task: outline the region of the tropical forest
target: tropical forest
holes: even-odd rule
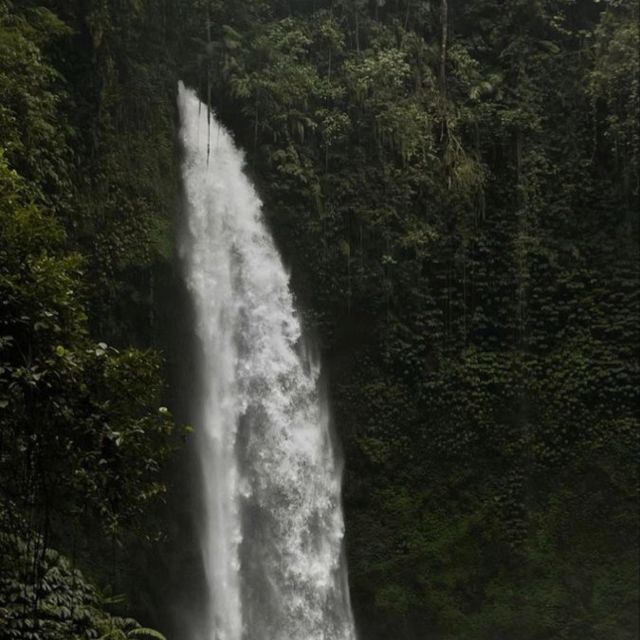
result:
[[[637,0],[0,0],[0,640],[638,640],[640,636],[640,362],[640,6]]]

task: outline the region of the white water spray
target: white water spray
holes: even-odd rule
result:
[[[194,301],[202,357],[200,418],[197,433],[203,491],[201,545],[208,590],[208,605],[195,640],[355,640],[342,548],[344,529],[340,500],[341,471],[332,447],[326,401],[318,389],[319,368],[304,353],[300,324],[295,312],[287,274],[262,217],[260,200],[243,170],[244,158],[228,134],[192,92],[179,85],[182,142],[185,154],[183,169],[188,230],[183,249],[188,285]]]

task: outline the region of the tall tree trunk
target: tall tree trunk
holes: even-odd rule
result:
[[[407,3],[406,14],[405,12],[404,30],[407,31],[408,29],[409,20],[410,16],[412,1],[410,0]]]
[[[354,0],[354,7],[355,29],[355,34],[356,50],[359,55],[360,52],[359,28],[359,11],[358,0]]]
[[[440,80],[443,97],[446,97],[446,68],[447,56],[448,34],[448,0],[441,0],[441,41],[440,64]]]

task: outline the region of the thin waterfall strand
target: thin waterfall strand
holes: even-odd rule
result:
[[[342,548],[344,528],[340,499],[341,471],[332,446],[326,402],[318,387],[319,367],[307,355],[286,272],[263,219],[260,200],[244,172],[244,156],[223,127],[193,93],[181,84],[178,92],[184,153],[183,173],[188,228],[182,250],[188,286],[193,297],[202,352],[200,417],[197,433],[202,486],[202,556],[208,590],[208,609],[203,615],[197,640],[355,640]]]

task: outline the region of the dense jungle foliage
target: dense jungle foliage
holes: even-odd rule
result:
[[[40,639],[160,637],[124,615],[139,614],[144,623],[172,631],[133,595],[144,581],[124,569],[135,554],[148,559],[172,549],[162,497],[174,480],[166,467],[181,446],[181,430],[174,425],[168,342],[160,297],[177,276],[173,252],[179,185],[175,98],[178,77],[197,88],[243,144],[308,325],[322,345],[336,427],[344,448],[347,549],[353,605],[361,639],[539,640],[632,640],[638,637],[638,492],[639,168],[639,8],[632,0],[0,0],[0,638]],[[132,607],[113,592],[127,591]]]

